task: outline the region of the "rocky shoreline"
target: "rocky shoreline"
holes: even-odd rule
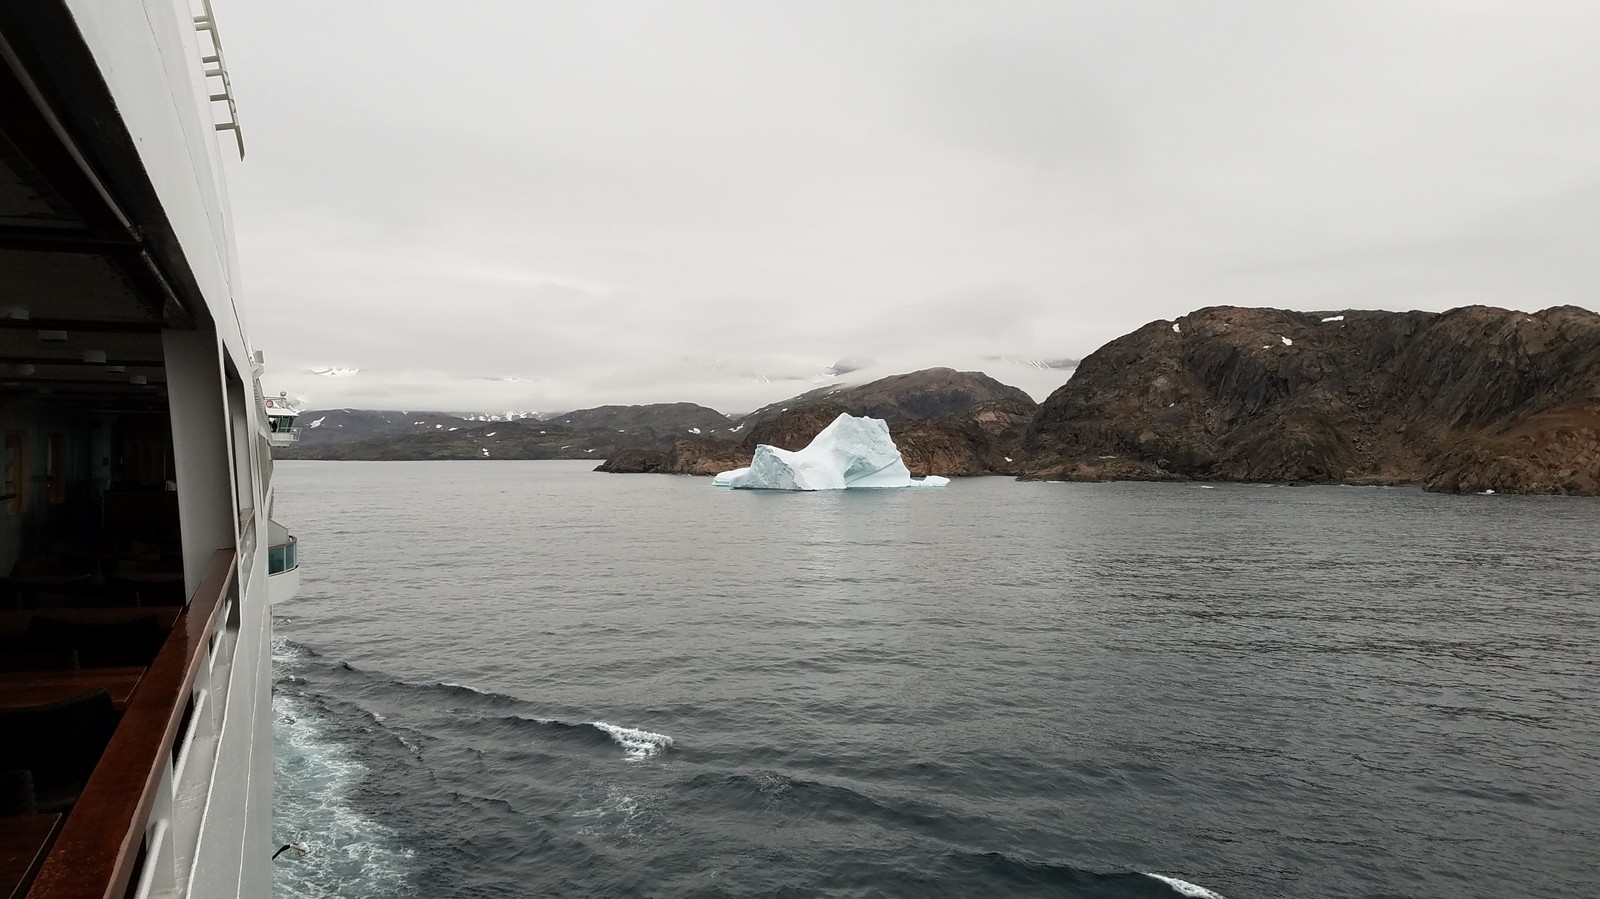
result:
[[[1443,313],[1342,312],[1314,314],[1214,306],[1171,321],[1152,323],[1086,357],[1070,381],[1043,402],[1021,445],[1025,478],[1069,480],[1137,479],[1415,484],[1437,491],[1600,495],[1600,315],[1574,307],[1557,307],[1532,314],[1470,306]]]
[[[354,427],[358,415],[371,429],[355,440],[326,439],[289,457],[358,459],[605,458],[597,471],[710,475],[747,465],[758,443],[798,451],[841,412],[885,418],[912,474],[958,477],[1004,475],[1037,480],[1169,480],[1421,486],[1438,492],[1600,495],[1600,315],[1577,307],[1555,307],[1531,314],[1479,306],[1438,313],[1343,310],[1317,313],[1219,306],[1150,324],[1112,341],[1081,361],[1069,379],[1041,404],[982,373],[932,368],[859,385],[820,388],[735,419],[690,403],[601,408],[548,418],[484,424],[423,413],[388,413],[381,426],[367,413],[340,410]]]

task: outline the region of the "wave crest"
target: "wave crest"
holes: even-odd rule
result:
[[[640,760],[658,755],[664,750],[673,746],[674,742],[672,737],[639,729],[618,726],[601,721],[590,722],[591,726],[609,735],[612,740],[623,748],[631,760]]]
[[[1193,899],[1226,899],[1222,895],[1206,888],[1180,879],[1164,875],[1147,872],[1142,872],[1146,876],[1162,882],[1181,895]]]

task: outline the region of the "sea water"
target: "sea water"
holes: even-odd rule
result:
[[[593,474],[586,462],[279,463],[277,517],[301,538],[302,594],[276,608],[277,839],[313,845],[275,861],[279,896],[1062,896],[1593,897],[1600,835],[1600,502],[1587,499],[1441,496],[1405,489],[1237,485],[1020,483],[1000,478],[957,480],[945,490],[792,494],[713,490],[703,478]]]

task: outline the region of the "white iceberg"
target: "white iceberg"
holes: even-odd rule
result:
[[[734,488],[812,491],[857,488],[943,487],[949,483],[949,478],[931,475],[920,480],[912,478],[883,420],[841,414],[800,451],[789,451],[763,444],[757,446],[749,467],[717,474],[713,486]]]

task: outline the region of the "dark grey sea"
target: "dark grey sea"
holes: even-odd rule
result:
[[[311,842],[311,855],[277,859],[277,894],[287,897],[746,896],[1383,897],[1592,897],[1600,894],[1600,500],[1431,495],[1413,489],[960,480],[941,490],[792,494],[716,490],[703,478],[592,474],[588,462],[279,463],[277,516],[300,536],[303,592],[276,608],[277,837]]]

